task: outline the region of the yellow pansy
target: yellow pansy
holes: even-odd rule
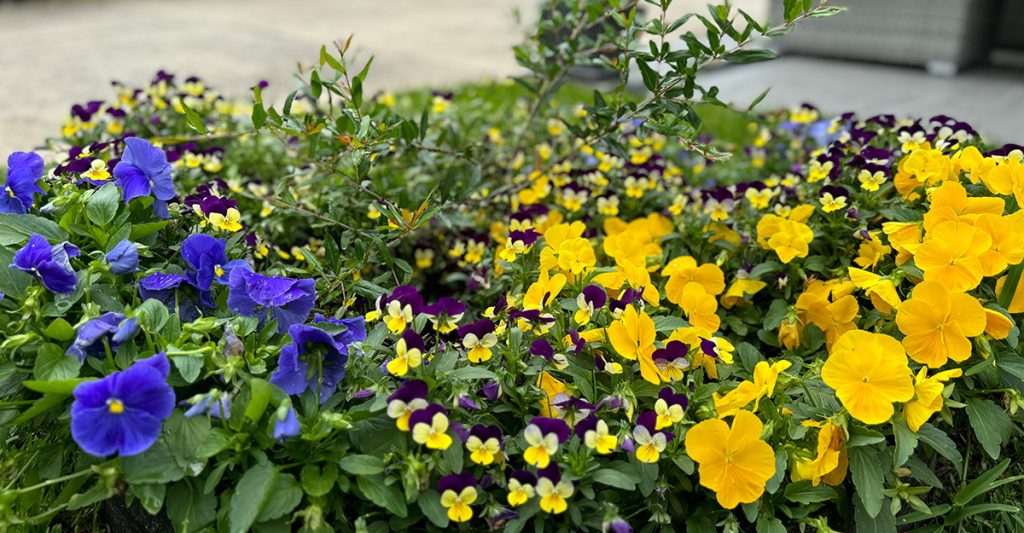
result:
[[[836,396],[854,418],[868,424],[878,424],[888,421],[894,413],[893,403],[910,401],[914,394],[914,388],[904,349],[901,343],[888,335],[857,330],[846,332],[835,344],[820,372],[824,383],[836,391]]]
[[[685,439],[686,452],[699,466],[700,484],[715,492],[718,503],[726,509],[732,509],[741,503],[752,503],[762,496],[766,483],[776,472],[775,456],[771,446],[761,439],[763,424],[755,415],[746,411],[738,411],[730,426],[720,418],[702,421],[687,432]]]

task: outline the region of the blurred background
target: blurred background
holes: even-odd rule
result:
[[[33,148],[42,138],[56,134],[72,103],[109,96],[111,79],[137,85],[148,81],[158,69],[200,77],[230,96],[247,97],[247,88],[262,79],[270,82],[269,97],[281,99],[292,87],[296,64],[316,61],[320,45],[354,34],[353,46],[363,58],[376,57],[367,84],[369,91],[449,86],[518,74],[510,46],[522,40],[527,27],[541,12],[541,0],[133,0],[0,0],[0,153]],[[861,114],[891,113],[927,117],[942,113],[967,121],[994,141],[1024,140],[1024,0],[833,0],[830,4],[850,6],[848,12],[832,18],[808,21],[775,45],[784,57],[770,62],[710,69],[703,81],[720,86],[722,99],[744,109],[767,87],[772,87],[761,108],[789,107],[810,101],[827,113],[855,111]],[[781,0],[735,0],[730,3],[759,19],[780,19]],[[674,0],[673,12],[704,11],[705,0]],[[686,27],[699,33],[699,25]]]

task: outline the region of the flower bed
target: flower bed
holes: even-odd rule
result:
[[[162,73],[142,88],[118,86],[116,99],[75,106],[56,147],[68,147],[54,165],[26,152],[9,157],[0,213],[0,311],[4,489],[0,490],[0,525],[84,527],[119,508],[99,503],[116,496],[178,530],[331,530],[555,528],[610,530],[676,528],[781,531],[799,527],[888,530],[907,525],[1018,528],[1019,465],[1014,465],[1024,364],[1018,345],[1024,239],[1022,147],[986,145],[969,126],[949,118],[825,117],[812,107],[734,118],[750,125],[727,142],[668,137],[643,120],[611,119],[608,135],[591,138],[608,105],[578,105],[575,90],[559,92],[544,112],[521,90],[499,83],[447,93],[361,96],[366,69],[350,80],[341,48],[320,58],[339,75],[328,84],[315,69],[307,87],[278,111],[266,108],[257,85],[254,106],[228,101],[197,80]],[[315,103],[328,92],[345,104]],[[508,124],[537,122],[526,132]]]

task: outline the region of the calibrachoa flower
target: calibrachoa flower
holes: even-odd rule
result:
[[[932,368],[942,367],[950,359],[961,363],[970,357],[972,348],[969,338],[978,336],[984,332],[987,322],[986,313],[977,299],[970,295],[953,290],[943,281],[926,281],[914,287],[912,297],[901,304],[896,314],[896,322],[901,332],[906,335],[902,342],[911,358]]]
[[[665,449],[668,442],[674,439],[674,434],[666,431],[659,431],[657,427],[658,414],[653,411],[645,411],[638,416],[637,423],[633,431],[634,450],[637,460],[646,463],[655,463],[660,459],[660,455]]]
[[[540,498],[540,506],[543,511],[552,514],[559,514],[565,512],[568,507],[568,499],[574,494],[574,486],[572,482],[561,479],[561,475],[557,465],[553,465],[539,470],[537,483],[534,490]]]
[[[71,422],[72,438],[88,453],[98,456],[107,456],[117,452],[123,456],[137,455],[148,449],[159,437],[163,421],[170,416],[175,404],[174,390],[165,382],[171,366],[163,352],[148,358],[134,362],[128,369],[116,372],[99,380],[80,383],[74,390],[74,401],[71,408]]]
[[[893,403],[910,401],[914,394],[914,388],[910,371],[902,344],[888,335],[857,330],[845,333],[835,344],[821,371],[823,382],[836,391],[836,396],[853,417],[867,424],[880,424],[889,420],[894,412]]]
[[[175,197],[172,175],[172,169],[163,150],[155,147],[148,141],[134,137],[124,139],[125,149],[119,162],[113,172],[117,185],[121,187],[123,201],[127,203],[134,198],[150,196],[154,196],[153,210],[157,215],[165,218],[169,217],[167,202]]]
[[[114,351],[123,343],[133,338],[138,331],[137,318],[126,319],[124,314],[113,312],[108,312],[95,319],[90,320],[77,329],[75,342],[66,350],[66,355],[73,355],[83,362],[87,356],[101,356],[105,351],[105,346],[109,345],[110,350]]]
[[[409,426],[411,430],[413,440],[418,443],[434,450],[444,450],[451,446],[452,438],[447,433],[449,426],[449,421],[446,410],[438,404],[430,404],[422,409],[414,411],[409,418]]]
[[[230,290],[227,303],[230,309],[244,316],[258,316],[261,324],[269,318],[277,321],[279,331],[284,331],[293,326],[301,324],[308,318],[315,304],[315,294],[316,284],[313,279],[293,279],[281,277],[267,277],[252,272],[245,268],[237,268],[231,271],[229,283]]]
[[[104,256],[110,267],[111,272],[116,275],[121,275],[130,274],[138,271],[139,263],[139,257],[137,245],[126,239],[119,242],[113,249]]]
[[[407,374],[410,369],[419,367],[422,362],[424,354],[426,350],[422,337],[412,329],[407,329],[402,334],[395,346],[395,357],[386,363],[386,367],[388,372],[394,376],[401,377]]]
[[[551,461],[551,457],[557,453],[560,444],[566,442],[570,435],[570,430],[565,421],[556,418],[534,417],[524,431],[524,437],[528,447],[524,450],[523,457],[528,464],[541,468],[547,467]]]
[[[292,325],[288,331],[293,343],[282,347],[278,361],[278,367],[271,376],[270,381],[288,394],[299,395],[308,390],[318,394],[321,403],[327,400],[337,389],[338,385],[345,376],[349,355],[349,342],[365,339],[365,330],[358,334],[362,322],[361,318],[350,319],[351,326],[348,330],[332,334],[316,325],[310,326],[299,324]]]
[[[15,152],[10,154],[7,160],[8,166],[5,185],[0,189],[0,213],[26,214],[33,205],[34,195],[44,193],[37,183],[42,177],[44,170],[44,162],[41,156],[33,152]]]
[[[486,466],[491,464],[501,457],[502,449],[502,431],[498,426],[490,425],[476,424],[472,428],[468,437],[465,442],[465,447],[470,453],[470,459],[475,463]]]
[[[441,493],[441,503],[447,510],[447,517],[454,522],[465,522],[471,519],[473,515],[472,504],[477,500],[476,479],[472,473],[465,472],[461,474],[450,474],[441,478],[438,483],[438,489]]]
[[[412,380],[404,384],[387,398],[387,415],[396,421],[396,427],[402,431],[409,431],[409,419],[413,412],[424,409],[428,406],[427,398],[428,392],[428,385],[423,380]]]
[[[509,476],[507,483],[508,492],[507,501],[512,507],[516,507],[525,503],[534,496],[534,486],[536,483],[536,478],[532,473],[522,470],[515,470]]]
[[[699,480],[701,485],[715,492],[718,503],[726,509],[732,509],[741,503],[752,503],[762,495],[766,483],[775,473],[775,456],[771,447],[760,438],[764,424],[755,415],[746,411],[737,411],[731,426],[721,419],[704,420],[690,429],[685,436],[686,453],[699,465]]]
[[[49,291],[57,293],[69,293],[75,290],[78,279],[76,274],[70,264],[70,259],[79,255],[79,249],[69,243],[60,243],[51,246],[45,237],[34,233],[29,239],[26,245],[17,252],[10,267],[23,271],[31,275],[41,282]]]

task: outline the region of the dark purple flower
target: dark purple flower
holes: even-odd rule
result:
[[[113,312],[108,312],[97,318],[88,321],[77,330],[75,340],[67,350],[65,355],[73,355],[83,362],[87,356],[100,356],[105,352],[104,339],[109,343],[111,351],[115,350],[123,343],[131,339],[138,331],[137,318],[126,319],[124,314]]]
[[[125,150],[113,173],[117,184],[121,187],[123,201],[127,203],[134,198],[152,195],[155,199],[153,209],[157,216],[168,218],[167,202],[176,196],[172,179],[172,167],[168,162],[165,152],[147,141],[136,137],[124,139]]]
[[[703,353],[707,356],[718,359],[718,353],[717,344],[713,340],[707,339],[701,339],[700,347]]]
[[[499,382],[495,380],[490,380],[481,388],[480,395],[492,402],[496,401],[500,395],[501,391],[501,387]]]
[[[648,432],[652,436],[659,432],[664,434],[666,436],[666,440],[670,441],[674,439],[674,434],[668,431],[663,431],[656,429],[658,414],[654,411],[643,411],[638,417],[636,426],[645,428]]]
[[[60,243],[51,246],[45,237],[34,233],[29,239],[27,244],[16,253],[10,267],[26,272],[36,278],[49,290],[56,293],[69,293],[74,291],[78,280],[75,272],[70,265],[70,258],[78,255],[79,249],[69,243]]]
[[[591,414],[576,423],[574,428],[574,432],[581,441],[585,440],[585,436],[588,431],[596,430],[598,419],[595,415]]]
[[[447,416],[447,410],[442,406],[435,403],[430,403],[425,408],[414,411],[409,418],[409,428],[412,429],[419,424],[424,424],[431,425],[436,414],[441,414]]]
[[[33,152],[14,152],[7,157],[8,168],[5,185],[0,190],[0,213],[26,214],[32,206],[35,194],[43,194],[44,192],[37,184],[38,180],[42,178],[44,167],[44,162],[41,156]]]
[[[349,344],[341,340],[346,333],[342,332],[332,334],[318,327],[294,324],[288,330],[293,343],[282,348],[279,357],[278,366],[269,380],[290,395],[299,395],[308,390],[319,393],[321,403],[327,400],[336,391],[339,384],[345,376],[349,355]]]
[[[407,404],[413,400],[418,399],[426,399],[429,391],[427,384],[421,380],[414,380],[406,382],[387,398],[388,402],[399,400]]]
[[[547,467],[538,469],[537,477],[540,479],[542,478],[550,480],[552,483],[557,484],[561,479],[560,470],[556,463],[552,463]]]
[[[134,362],[128,369],[114,373],[100,380],[83,382],[76,387],[73,394],[75,399],[71,408],[71,423],[72,437],[85,452],[98,456],[107,456],[116,452],[123,456],[137,455],[148,449],[159,437],[163,421],[172,413],[175,403],[174,390],[165,381],[171,368],[165,354],[160,353],[152,357]]]
[[[105,258],[110,267],[110,271],[116,275],[121,275],[133,273],[138,271],[139,263],[139,257],[137,245],[126,239],[118,243],[111,251],[106,254]]]
[[[658,398],[665,401],[668,406],[679,405],[685,409],[688,404],[688,398],[686,394],[675,394],[673,390],[669,387],[664,387],[659,391]]]
[[[278,330],[282,332],[293,326],[305,322],[315,304],[315,281],[311,279],[294,279],[279,277],[266,277],[238,267],[230,273],[230,291],[227,302],[230,309],[244,316],[259,316],[261,325],[268,317],[278,321]]]
[[[438,486],[438,491],[442,493],[447,490],[451,490],[457,494],[468,487],[474,487],[478,484],[475,476],[470,472],[464,472],[460,474],[449,474],[439,479]]]
[[[495,332],[495,324],[491,321],[487,319],[482,319],[475,322],[459,327],[456,333],[458,337],[462,338],[471,333],[477,336],[479,340],[489,333]]]
[[[537,356],[542,357],[548,360],[552,360],[554,355],[554,351],[550,343],[546,340],[542,338],[538,338],[531,344],[530,351],[531,354]]]
[[[584,299],[593,306],[595,310],[603,307],[607,301],[607,297],[603,289],[597,285],[592,284],[585,287],[582,291]]]
[[[477,411],[481,409],[469,396],[465,395],[460,395],[458,402],[458,406],[463,409],[468,410]]]
[[[535,417],[531,419],[530,424],[536,426],[540,431],[542,435],[553,434],[557,436],[559,443],[563,443],[567,441],[570,435],[570,429],[566,422],[560,419],[543,417]]]

